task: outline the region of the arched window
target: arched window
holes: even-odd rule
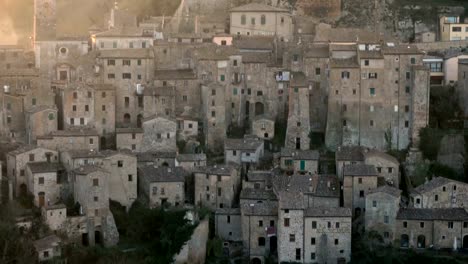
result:
[[[130,114],[126,113],[127,114],[124,114],[123,122],[126,124],[130,123],[131,122],[131,118]]]
[[[261,17],[261,25],[265,25],[266,23],[266,17],[267,16],[263,15]]]
[[[241,24],[244,25],[246,24],[246,15],[242,15],[241,18]]]
[[[425,236],[423,235],[421,235],[417,237],[417,248],[425,248]]]
[[[409,246],[409,236],[406,234],[402,234],[401,237],[400,242],[400,246],[403,248],[408,248]]]

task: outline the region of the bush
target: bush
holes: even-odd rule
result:
[[[440,146],[440,143],[443,137],[446,133],[445,131],[439,129],[429,128],[427,127],[420,130],[420,141],[419,148],[422,152],[424,158],[431,160],[436,160]]]

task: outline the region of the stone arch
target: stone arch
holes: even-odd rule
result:
[[[131,115],[129,113],[125,113],[123,117],[123,121],[125,124],[129,124],[131,121]]]
[[[250,263],[253,264],[262,264],[262,262],[260,258],[256,257],[252,258]]]
[[[417,248],[425,248],[426,246],[426,239],[424,235],[419,235],[417,238]]]

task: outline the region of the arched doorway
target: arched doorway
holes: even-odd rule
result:
[[[463,249],[468,249],[468,235],[465,235],[463,238],[463,243],[462,245]]]
[[[123,118],[123,122],[126,124],[129,124],[131,121],[131,117],[129,113],[125,113]]]
[[[143,117],[140,113],[137,117],[137,127],[140,128],[142,127],[142,123]]]
[[[400,246],[403,248],[408,248],[409,246],[409,236],[406,234],[402,234],[400,240]]]
[[[425,245],[426,240],[425,242],[425,236],[421,235],[420,234],[417,238],[417,248],[425,248],[426,244]]]
[[[260,259],[256,257],[251,259],[251,264],[262,264],[262,263],[261,259]]]
[[[260,102],[256,102],[258,103],[255,103],[255,116],[262,115],[264,114],[264,104]]]
[[[96,230],[95,233],[95,244],[98,245],[102,245],[102,239],[101,232],[98,230]]]

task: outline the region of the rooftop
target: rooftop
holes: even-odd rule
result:
[[[249,182],[267,181],[267,180],[272,178],[273,176],[271,171],[256,171],[250,170],[248,173],[247,178]]]
[[[155,77],[154,75],[155,80],[186,80],[197,79],[195,72],[191,69],[176,69],[172,70],[156,70],[155,73]]]
[[[30,169],[32,173],[41,173],[56,172],[65,170],[65,169],[61,163],[45,162],[30,162],[26,164]]]
[[[241,211],[243,215],[252,216],[277,216],[278,214],[278,201],[270,201],[266,200],[266,201],[247,203],[241,203]]]
[[[197,167],[194,169],[194,173],[200,173],[212,175],[219,175],[230,176],[233,170],[236,170],[236,168],[230,165],[214,165],[212,166],[207,166]]]
[[[101,50],[100,53],[99,57],[102,58],[121,58],[136,59],[140,59],[151,58],[154,56],[152,52],[152,49],[144,49],[130,48],[128,49],[117,49],[105,50]]]
[[[83,136],[99,136],[96,130],[94,129],[74,129],[72,130],[59,130],[51,132],[49,135],[43,136],[39,136],[36,138],[44,138],[63,137]]]
[[[61,239],[55,235],[51,235],[34,241],[34,246],[36,250],[38,252],[50,249],[56,246],[60,243],[61,243]]]
[[[240,215],[241,213],[241,212],[240,208],[217,208],[215,212],[216,215]]]
[[[252,3],[248,4],[236,7],[231,9],[230,11],[233,12],[284,12],[289,13],[289,10],[281,8],[275,7],[268,5],[261,4],[255,3]]]
[[[385,185],[382,186],[375,189],[370,190],[368,193],[368,194],[379,193],[386,193],[395,197],[400,197],[402,191],[401,190],[391,186]]]
[[[461,208],[442,208],[434,209],[412,208],[402,208],[398,211],[396,219],[403,220],[431,220],[454,221],[464,221],[468,220],[468,214],[465,209]]]
[[[266,36],[240,36],[233,39],[233,45],[239,49],[242,50],[263,51],[272,51],[274,48],[273,44],[274,42],[274,37]]]
[[[286,148],[282,148],[281,151],[281,157],[291,157],[296,160],[319,160],[319,152],[315,150],[295,150]]]
[[[152,162],[156,160],[157,159],[175,159],[177,155],[177,153],[175,152],[141,152],[136,154],[138,162]]]
[[[455,181],[447,178],[441,177],[436,177],[423,184],[418,186],[411,191],[414,192],[422,194],[426,192],[428,192],[452,182],[459,184],[466,184],[464,183]]]
[[[364,161],[364,156],[362,153],[362,147],[358,146],[339,146],[337,150],[335,156],[336,154],[336,160],[339,161]]]
[[[122,133],[120,134],[131,133],[143,133],[143,129],[141,128],[116,128],[116,132],[117,134]]]
[[[229,138],[225,139],[225,143],[224,146],[225,150],[233,150],[250,151],[254,151],[256,150],[263,145],[263,140],[260,139],[256,137],[254,138],[249,137],[247,138],[239,139],[235,139]]]
[[[357,57],[352,57],[350,58],[343,59],[331,58],[330,61],[330,67],[333,68],[359,68],[360,66],[358,60],[357,62]]]
[[[198,153],[200,154],[179,154],[176,158],[178,161],[183,162],[200,161],[206,161],[207,159],[206,154],[202,153]]]
[[[403,54],[407,54],[422,55],[424,54],[421,50],[420,51],[416,45],[406,44],[405,45],[401,44],[390,44],[388,43],[382,47],[382,50],[384,54],[394,55]]]
[[[151,166],[146,166],[138,168],[139,172],[141,173],[141,177],[144,177],[149,182],[185,182],[185,177],[190,174],[181,167],[176,167],[172,168],[163,166],[164,167],[157,167],[150,165]]]
[[[343,173],[344,176],[377,176],[378,174],[374,165],[360,164],[350,164],[344,166]]]
[[[98,166],[93,165],[89,164],[88,165],[84,165],[72,171],[76,174],[79,175],[87,175],[97,171],[101,171],[107,173],[108,173],[107,171]]]
[[[240,199],[251,200],[278,200],[274,192],[271,190],[260,189],[244,188],[243,190],[242,188],[240,195]]]
[[[72,159],[83,158],[102,158],[105,156],[101,154],[101,153],[97,151],[93,151],[88,149],[85,149],[81,150],[71,150],[64,152],[67,153]]]
[[[375,157],[386,160],[395,164],[399,164],[399,161],[393,156],[384,152],[376,150],[368,149],[364,148],[363,151],[364,158],[366,159],[370,158]]]
[[[351,209],[349,208],[338,207],[334,208],[330,207],[324,208],[318,207],[314,207],[316,208],[307,208],[304,213],[306,217],[347,217],[351,218],[352,214]]]

